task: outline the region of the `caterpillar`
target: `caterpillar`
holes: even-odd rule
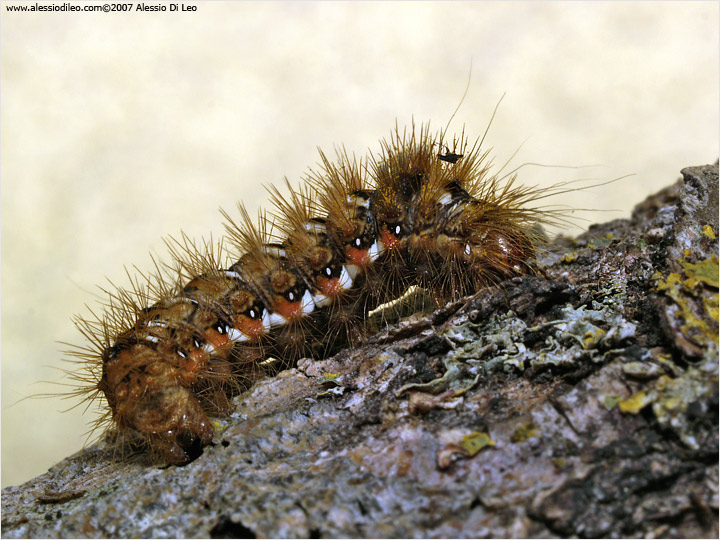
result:
[[[311,169],[298,189],[285,180],[288,195],[273,186],[268,188],[273,208],[254,221],[242,203],[238,203],[239,218],[224,211],[226,239],[197,243],[186,236],[166,241],[172,260],[132,279],[132,287],[111,289],[101,312],[74,319],[87,344],[67,351],[84,365],[81,371],[67,371],[80,384],[75,393],[87,400],[103,400],[107,406],[96,427],[109,427],[116,437],[150,450],[167,464],[183,464],[195,458],[212,439],[214,432],[211,418],[230,414],[232,398],[259,378],[306,356],[321,358],[361,342],[369,334],[368,314],[400,296],[411,287],[421,288],[437,306],[473,293],[507,278],[540,271],[535,258],[546,241],[542,226],[562,222],[568,211],[530,205],[561,190],[561,184],[544,189],[516,184],[516,174],[491,173],[492,162],[480,139],[471,144],[464,131],[450,142],[445,129],[433,134],[428,124],[413,126],[404,131],[397,127],[376,153],[358,159],[340,148],[333,160],[321,151],[319,168]]]

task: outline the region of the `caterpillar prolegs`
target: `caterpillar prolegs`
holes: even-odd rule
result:
[[[421,287],[438,305],[467,295],[511,276],[536,272],[535,255],[544,238],[540,225],[561,221],[564,212],[526,206],[557,191],[558,187],[544,189],[515,185],[515,175],[490,174],[491,163],[479,140],[471,145],[464,134],[448,143],[444,132],[432,133],[427,125],[400,132],[397,128],[378,153],[358,160],[341,150],[334,161],[321,152],[320,168],[310,171],[303,186],[284,195],[274,187],[269,188],[274,209],[254,223],[241,203],[237,221],[225,212],[227,237],[237,258],[233,265],[223,265],[223,243],[197,245],[186,237],[170,242],[175,278],[162,277],[162,272],[137,278],[131,290],[112,290],[103,315],[75,320],[91,345],[74,351],[90,371],[77,379],[93,382],[82,389],[88,399],[105,398],[108,406],[104,420],[120,434],[144,443],[169,464],[183,464],[214,436],[210,417],[229,414],[231,398],[261,375],[265,360],[276,357],[284,367],[307,355],[317,358],[361,341],[368,331],[366,322],[369,312],[401,295],[411,286]]]

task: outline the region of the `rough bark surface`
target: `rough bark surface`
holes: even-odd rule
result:
[[[545,275],[516,278],[428,315],[404,320],[375,336],[365,346],[319,362],[306,360],[238,396],[236,414],[218,423],[214,444],[187,466],[160,468],[138,460],[117,462],[103,442],[69,457],[38,478],[2,491],[2,536],[7,537],[415,537],[718,537],[718,166],[684,168],[683,179],[639,204],[630,220],[617,220],[593,227],[577,239],[559,238],[544,260]]]

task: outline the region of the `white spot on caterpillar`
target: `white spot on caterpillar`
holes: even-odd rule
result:
[[[343,266],[339,278],[339,284],[343,290],[351,288],[353,283],[353,279],[350,276],[345,266]]]
[[[325,306],[330,304],[331,300],[329,297],[321,293],[318,293],[314,295],[313,294],[312,299],[314,304],[317,308],[321,308]]]
[[[369,208],[370,206],[370,198],[361,195],[351,194],[347,196],[347,202],[351,204],[355,204],[360,207]]]
[[[321,234],[326,233],[327,229],[325,225],[320,223],[309,222],[304,224],[304,228],[307,232],[315,234]]]
[[[231,341],[236,342],[241,342],[248,341],[250,338],[243,333],[237,329],[231,328],[228,332],[228,336]]]
[[[287,319],[281,315],[277,313],[269,313],[269,323],[270,327],[276,327],[285,325],[287,323]]]
[[[264,248],[266,253],[271,256],[278,258],[284,258],[287,256],[284,248],[278,246],[270,245],[265,245]]]
[[[306,290],[301,301],[302,303],[302,314],[307,315],[314,311],[315,305],[313,298],[309,290]]]
[[[165,321],[157,320],[152,320],[147,322],[147,326],[150,327],[154,327],[167,328],[168,326],[166,322]]]
[[[378,244],[378,241],[375,241],[369,249],[368,252],[368,256],[370,260],[374,262],[379,256],[381,252],[380,248]]]
[[[272,324],[271,325],[270,315],[268,311],[267,310],[263,310],[262,320],[264,332],[268,332],[271,328]]]
[[[377,248],[377,255],[378,257],[383,253],[385,252],[385,245],[379,237],[376,242]]]

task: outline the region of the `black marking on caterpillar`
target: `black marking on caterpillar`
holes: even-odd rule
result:
[[[463,154],[456,154],[449,151],[449,148],[446,154],[438,153],[437,156],[439,160],[444,161],[448,163],[453,164],[457,163],[463,157]]]
[[[254,223],[241,203],[237,220],[225,212],[227,240],[236,254],[232,264],[224,264],[226,250],[222,242],[197,244],[185,236],[166,242],[173,257],[172,278],[157,262],[154,274],[136,276],[130,289],[110,290],[102,313],[74,321],[90,344],[69,351],[84,364],[84,371],[69,373],[81,385],[75,394],[108,402],[106,411],[95,427],[109,426],[120,440],[135,441],[169,464],[182,464],[196,457],[214,436],[210,417],[229,414],[231,398],[267,372],[264,360],[271,357],[281,359],[280,366],[289,366],[303,356],[324,357],[339,349],[359,343],[368,334],[367,316],[373,309],[402,295],[411,285],[425,289],[439,306],[512,276],[537,272],[535,256],[545,240],[539,225],[561,223],[568,211],[527,206],[561,190],[561,185],[544,189],[515,185],[515,176],[491,175],[488,151],[481,150],[482,139],[470,145],[464,133],[447,147],[444,131],[432,135],[425,125],[401,132],[397,128],[378,155],[358,159],[341,150],[334,162],[321,152],[321,168],[309,172],[305,185],[285,196],[273,186],[269,188],[274,210]]]

